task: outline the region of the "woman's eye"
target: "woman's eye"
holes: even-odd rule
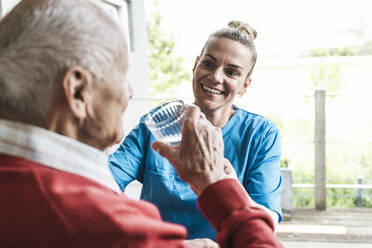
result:
[[[239,74],[237,71],[233,70],[226,70],[226,73],[231,76],[238,76]]]
[[[210,62],[208,61],[204,61],[202,62],[204,66],[204,67],[209,68],[210,68],[214,65]]]

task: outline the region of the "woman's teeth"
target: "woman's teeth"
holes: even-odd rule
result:
[[[204,85],[201,85],[203,90],[204,90],[211,93],[216,94],[223,94],[223,92],[216,89],[211,88]]]

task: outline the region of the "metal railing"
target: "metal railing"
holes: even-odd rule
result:
[[[362,206],[363,190],[372,190],[372,184],[363,184],[363,180],[359,177],[356,184],[331,184],[327,183],[326,172],[326,144],[333,143],[372,143],[372,139],[326,139],[326,117],[325,113],[326,105],[326,96],[339,96],[339,94],[326,94],[326,90],[322,88],[315,89],[314,94],[309,94],[305,97],[314,97],[315,101],[315,111],[314,134],[314,139],[283,139],[280,141],[284,144],[294,143],[301,144],[314,144],[314,157],[315,161],[314,168],[314,183],[293,183],[292,173],[290,173],[289,183],[285,183],[283,195],[287,198],[291,200],[293,199],[293,188],[303,188],[314,189],[315,210],[325,210],[326,208],[327,189],[353,189],[357,190],[357,206]],[[284,192],[288,188],[289,192]]]

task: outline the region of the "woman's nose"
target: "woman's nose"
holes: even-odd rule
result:
[[[213,72],[212,74],[213,80],[216,84],[220,84],[223,83],[223,77],[224,75],[223,76],[224,71],[223,73],[223,68],[219,67],[217,67]]]

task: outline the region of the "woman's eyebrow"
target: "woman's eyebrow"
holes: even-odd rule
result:
[[[238,68],[243,70],[245,69],[241,66],[234,64],[229,64],[227,65],[235,68]]]
[[[216,61],[218,60],[215,58],[215,57],[208,53],[208,54],[205,55],[209,57],[213,60]]]
[[[228,66],[236,68],[240,68],[240,69],[244,70],[244,68],[242,66],[234,64],[228,64]],[[212,60],[217,61],[217,58],[216,58],[212,55],[208,53],[205,55],[207,56],[212,59]]]

